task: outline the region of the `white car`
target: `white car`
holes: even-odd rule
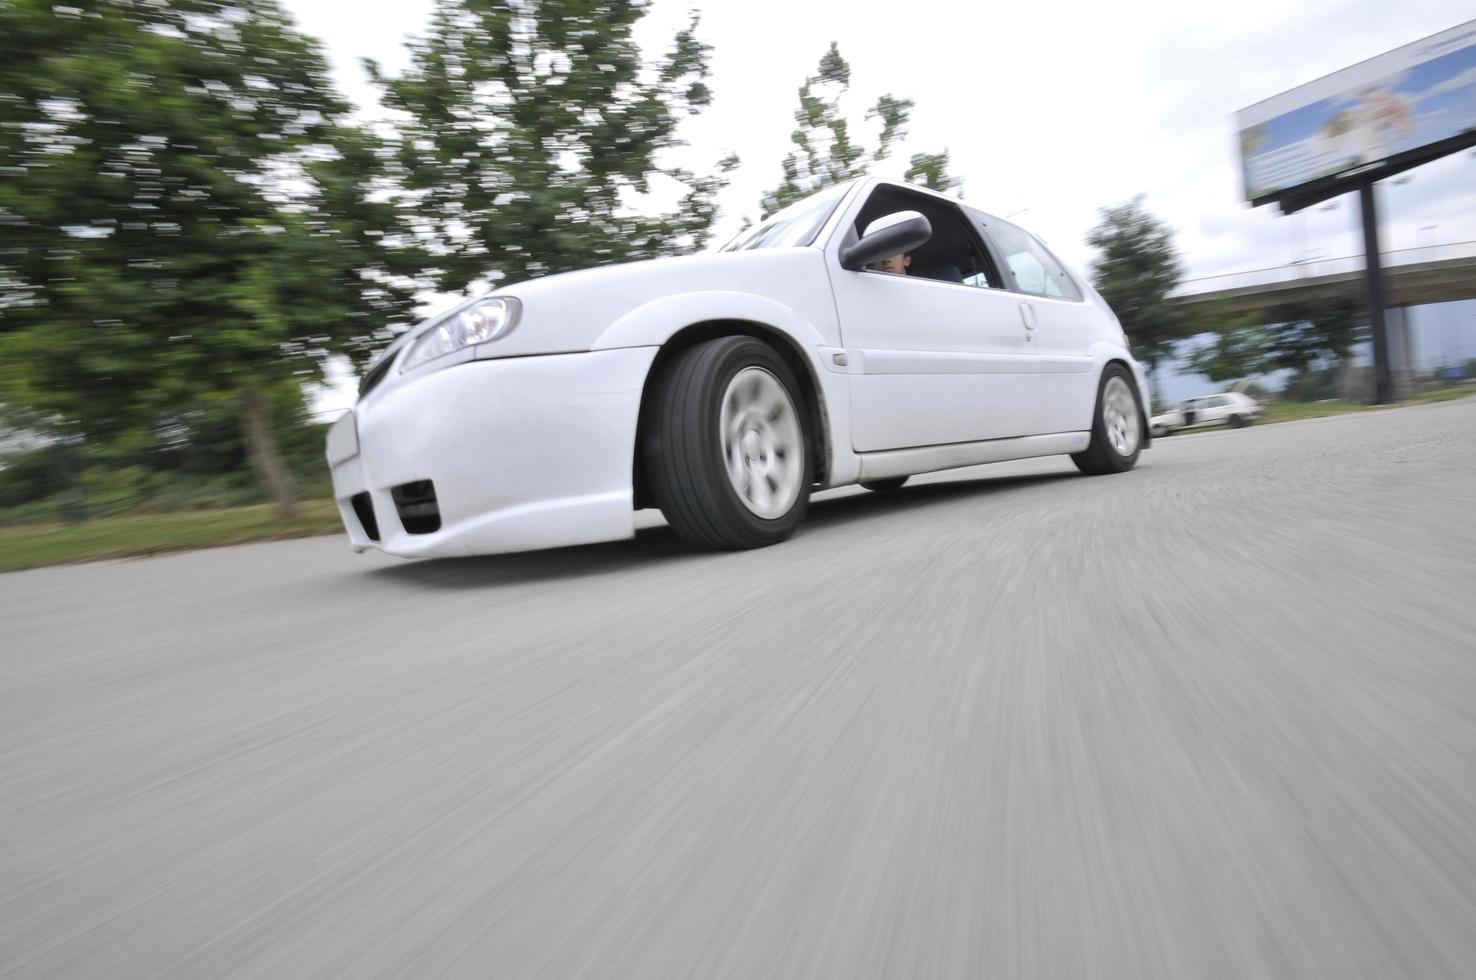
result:
[[[1152,417],[1151,428],[1153,435],[1163,435],[1182,429],[1227,424],[1233,428],[1242,427],[1260,419],[1262,415],[1262,406],[1253,398],[1240,392],[1223,392],[1217,394],[1202,396],[1185,400],[1180,406],[1166,413]]]
[[[868,178],[833,186],[780,211],[712,254],[613,265],[506,286],[433,319],[399,338],[365,373],[355,409],[332,426],[326,442],[334,489],[352,546],[408,557],[489,554],[632,537],[635,508],[658,506],[677,533],[700,546],[731,549],[769,545],[789,537],[804,516],[811,491],[851,484],[891,490],[915,474],[1008,459],[1067,454],[1088,474],[1131,469],[1148,440],[1146,380],[1116,319],[1101,297],[1023,229],[941,195],[905,184]],[[906,276],[867,268],[902,252],[911,256]]]

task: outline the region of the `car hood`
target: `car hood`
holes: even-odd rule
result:
[[[402,374],[394,368],[398,355],[425,331],[465,303],[446,308],[396,339],[367,369],[360,393],[391,388],[405,380],[464,361],[579,352],[601,348],[662,343],[662,330],[627,329],[644,321],[643,313],[664,308],[664,315],[688,318],[671,329],[705,319],[741,316],[733,299],[747,297],[747,308],[816,327],[834,326],[835,310],[821,249],[796,247],[674,257],[618,264],[553,275],[497,288],[490,295],[517,298],[521,307],[520,319],[508,336],[445,357]]]
[[[490,295],[515,297],[523,307],[519,324],[506,338],[478,348],[477,357],[500,357],[590,350],[610,325],[650,302],[681,294],[709,291],[747,292],[770,296],[783,291],[779,284],[803,281],[829,293],[820,250],[803,247],[692,255],[624,263],[559,274],[500,287]]]

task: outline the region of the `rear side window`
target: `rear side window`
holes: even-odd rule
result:
[[[1068,300],[1081,300],[1081,292],[1064,268],[1033,235],[1001,219],[992,219],[984,224],[985,232],[999,252],[1006,267],[1006,275],[1017,290],[1039,296]]]

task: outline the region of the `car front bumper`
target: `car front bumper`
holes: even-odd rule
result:
[[[635,435],[643,385],[657,348],[637,347],[590,352],[466,361],[376,390],[330,429],[327,451],[336,499],[354,551],[376,548],[401,557],[459,556],[500,553],[627,538],[633,534],[632,479]]]

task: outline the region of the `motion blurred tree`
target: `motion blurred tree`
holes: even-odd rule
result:
[[[38,0],[12,0],[0,6],[0,325],[0,398],[62,420],[90,443],[142,450],[158,442],[160,430],[198,398],[230,394],[259,479],[286,513],[293,509],[293,489],[269,419],[267,390],[312,375],[332,352],[361,357],[410,306],[410,286],[382,235],[395,215],[372,194],[382,168],[372,143],[342,120],[350,108],[332,93],[325,61],[274,0],[79,0],[69,7]]]
[[[1349,297],[1327,297],[1311,301],[1290,304],[1267,312],[1266,344],[1268,360],[1273,367],[1291,371],[1284,389],[1288,396],[1308,400],[1333,396],[1352,379],[1348,375],[1352,348],[1357,344],[1368,321],[1361,302]]]
[[[1092,284],[1114,310],[1132,343],[1135,354],[1155,373],[1160,362],[1172,358],[1175,342],[1185,336],[1186,320],[1168,299],[1181,279],[1181,265],[1171,229],[1144,208],[1141,194],[1125,204],[1101,209],[1101,222],[1088,234],[1087,242],[1099,251],[1091,270]]]
[[[1257,316],[1246,314],[1228,314],[1221,310],[1213,310],[1197,321],[1200,329],[1214,324],[1215,339],[1212,343],[1194,351],[1188,358],[1188,366],[1217,384],[1253,378],[1274,368],[1267,331]]]
[[[961,187],[961,179],[948,174],[949,157],[948,150],[935,153],[923,153],[915,154],[911,157],[909,166],[903,176],[906,181],[944,194]]]
[[[1367,323],[1362,306],[1358,301],[1350,298],[1330,298],[1321,300],[1287,305],[1267,314],[1272,325],[1268,327],[1266,341],[1268,357],[1274,366],[1301,373],[1317,362],[1345,362],[1359,338],[1360,329]]]
[[[817,73],[807,78],[799,90],[799,106],[794,115],[796,126],[790,137],[796,148],[783,159],[783,182],[764,196],[761,207],[764,217],[823,188],[864,174],[869,165],[886,160],[905,133],[914,102],[884,93],[867,112],[865,118],[880,120],[881,128],[875,148],[869,152],[852,136],[850,124],[842,109],[842,100],[850,87],[850,68],[833,41],[819,63]],[[957,188],[961,181],[947,174],[948,151],[912,155],[905,179],[941,192]]]
[[[410,67],[398,78],[387,77],[372,61],[365,64],[393,112],[398,180],[406,192],[412,236],[428,250],[430,270],[441,288],[456,291],[482,279],[513,281],[600,264],[694,251],[705,245],[715,213],[714,195],[727,183],[722,175],[700,176],[664,164],[662,152],[678,146],[678,123],[708,106],[708,47],[698,39],[696,17],[676,35],[669,54],[648,64],[631,35],[648,6],[638,0],[437,0],[428,37],[410,43]],[[635,208],[642,194],[681,194],[676,210],[651,216]],[[718,165],[719,175],[737,165],[731,156]]]

